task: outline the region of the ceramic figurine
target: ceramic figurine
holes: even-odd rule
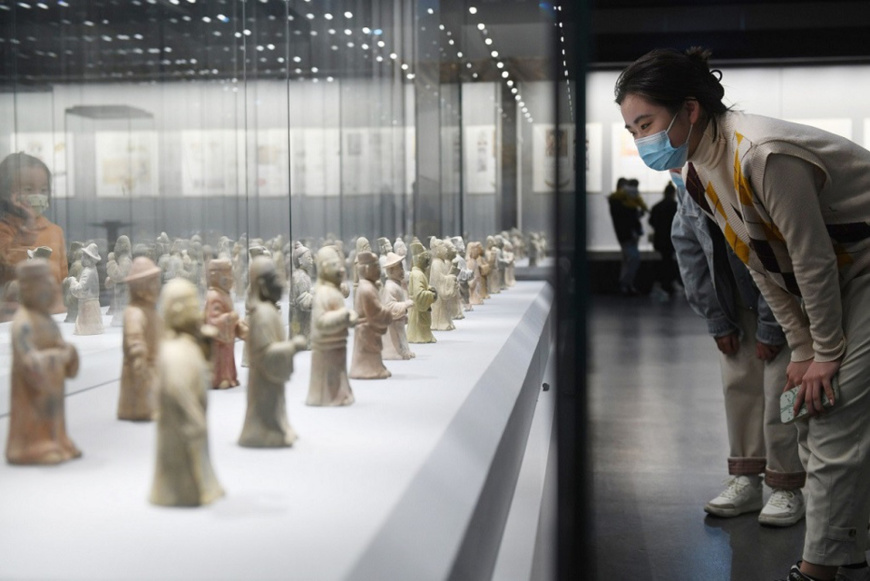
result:
[[[75,298],[70,291],[70,285],[73,280],[77,281],[80,277],[83,269],[81,260],[83,244],[77,241],[73,241],[70,246],[69,256],[71,257],[72,261],[68,269],[69,276],[62,283],[63,302],[67,310],[67,314],[63,322],[74,323],[77,317],[78,311],[78,299]]]
[[[401,237],[397,237],[393,245],[393,249],[396,254],[402,257],[403,265],[404,270],[407,272],[409,267],[407,260],[407,253],[408,251],[407,246],[404,241]]]
[[[470,300],[470,293],[469,286],[472,276],[472,271],[468,268],[466,256],[467,252],[464,240],[461,236],[455,236],[450,239],[456,253],[453,262],[456,263],[458,271],[457,279],[459,284],[459,300],[462,311],[473,310]],[[454,318],[460,318],[455,316]]]
[[[431,314],[431,330],[447,331],[455,329],[450,312],[451,302],[458,293],[458,285],[455,275],[450,275],[451,263],[447,260],[448,249],[442,240],[435,238],[430,242],[432,257],[430,268],[429,284],[437,290],[437,297],[432,305]]]
[[[392,303],[389,308],[383,305],[377,284],[381,276],[378,257],[370,252],[362,252],[357,255],[360,277],[357,298],[357,314],[359,318],[354,331],[354,345],[350,375],[353,379],[382,379],[390,377],[392,373],[383,365],[382,352],[383,346],[382,337],[394,321],[405,318],[408,308],[413,304],[410,300],[403,303]]]
[[[495,237],[489,235],[486,239],[486,250],[484,256],[486,261],[489,266],[489,272],[485,275],[486,279],[486,285],[487,293],[492,294],[498,294],[501,290],[500,273],[498,264],[499,262],[499,253]]]
[[[445,261],[448,266],[448,273],[454,277],[454,292],[445,302],[445,309],[448,316],[455,320],[461,319],[465,318],[464,311],[462,304],[460,277],[461,271],[460,264],[464,263],[464,258],[460,259],[457,251],[452,239],[448,237],[443,240],[446,251]]]
[[[250,316],[256,300],[247,272],[244,280],[248,281],[245,293],[245,315],[244,324],[247,326],[249,322]],[[269,250],[261,244],[262,240],[258,238],[254,238],[251,242],[252,246],[248,250],[249,257],[248,262],[250,265],[254,258],[261,256],[271,258],[271,254]],[[249,351],[247,342],[243,344],[241,366],[246,368],[249,367]]]
[[[505,239],[500,234],[495,237],[495,249],[497,254],[498,282],[500,291],[508,290],[507,279],[507,270],[509,263],[504,252]]]
[[[393,251],[392,245],[389,239],[385,237],[381,237],[377,239],[379,250],[379,254],[378,258],[381,271],[381,277],[380,282],[385,284],[386,276],[385,263],[387,254]]]
[[[249,278],[255,300],[251,311],[249,335],[250,369],[247,390],[247,410],[239,445],[246,447],[290,447],[298,437],[287,420],[285,392],[285,384],[293,370],[293,355],[306,345],[305,337],[297,337],[291,340],[285,340],[284,327],[276,305],[283,293],[283,282],[270,258],[262,256],[252,259]]]
[[[167,330],[160,347],[158,361],[158,401],[156,466],[150,499],[153,504],[168,506],[197,506],[207,504],[224,495],[211,464],[208,445],[207,411],[208,359],[209,342],[215,329],[203,325],[200,305],[195,286],[185,279],[172,279],[163,289],[160,299],[163,317]]]
[[[485,263],[482,258],[483,252],[480,242],[470,242],[467,247],[466,266],[471,273],[469,280],[469,301],[471,305],[479,305],[483,304],[485,289],[485,280],[481,270]]]
[[[408,295],[403,286],[405,276],[402,257],[396,253],[390,252],[386,256],[385,266],[387,277],[384,287],[381,292],[382,302],[385,308],[393,310],[394,305],[405,304],[407,307],[403,315],[391,322],[383,342],[382,359],[387,360],[406,360],[415,357],[414,353],[410,350],[406,332],[406,326],[408,321],[407,310],[413,307],[414,303],[408,299]]]
[[[431,260],[429,251],[425,249],[419,241],[414,241],[410,248],[414,265],[410,274],[409,285],[409,296],[413,303],[413,307],[409,310],[407,335],[409,343],[433,343],[437,341],[431,331],[431,306],[435,302],[437,295],[436,289],[430,286],[425,271],[429,268]]]
[[[106,266],[107,277],[105,286],[113,288],[113,296],[111,308],[112,314],[111,326],[123,326],[124,312],[129,299],[127,286],[125,279],[129,273],[132,265],[131,244],[128,236],[122,235],[116,241],[113,256],[110,256]]]
[[[89,335],[102,334],[104,330],[99,299],[100,291],[99,280],[96,265],[101,259],[96,243],[91,243],[82,249],[82,272],[80,278],[76,281],[70,277],[64,282],[69,284],[70,293],[78,300],[78,312],[76,317],[74,335]]]
[[[275,264],[276,271],[281,281],[287,281],[288,273],[285,266],[286,265],[283,250],[283,237],[279,235],[270,241],[269,246],[273,260]]]
[[[359,271],[358,255],[362,252],[372,252],[371,246],[367,238],[362,236],[357,238],[356,243],[356,249],[353,261],[353,290],[354,304],[356,307],[356,293],[359,282]]]
[[[11,327],[12,365],[10,376],[11,389],[8,437],[6,451],[7,461],[12,464],[55,464],[81,456],[81,452],[72,442],[66,432],[64,380],[77,374],[79,363],[77,351],[73,345],[64,341],[57,325],[51,316],[52,307],[56,302],[59,289],[50,264],[42,259],[21,262],[16,268],[21,304],[14,316]]]
[[[503,248],[502,257],[505,263],[505,286],[509,288],[516,285],[515,268],[515,255],[513,251],[514,247],[511,241],[505,239]]]
[[[248,329],[235,310],[230,294],[234,281],[231,263],[225,259],[210,260],[208,273],[209,287],[206,297],[205,314],[205,322],[217,329],[218,333],[212,348],[213,375],[211,385],[212,389],[226,389],[239,385],[234,356],[236,337],[244,340],[247,336]]]
[[[245,296],[245,292],[247,287],[247,279],[246,256],[247,241],[244,237],[233,245],[232,252],[232,268],[234,276],[234,283],[233,290],[236,298],[240,299]]]
[[[293,251],[293,264],[289,303],[291,320],[290,324],[291,336],[304,336],[308,344],[311,332],[311,313],[314,299],[313,292],[314,261],[310,249],[296,241]]]
[[[355,401],[347,376],[347,343],[348,329],[357,324],[357,313],[345,307],[345,298],[339,288],[345,274],[341,259],[334,247],[326,246],[319,250],[316,257],[318,274],[318,281],[314,290],[314,301],[312,309],[311,345],[312,352],[309,391],[306,404],[316,406],[327,406],[350,405]]]
[[[123,361],[117,417],[122,420],[147,421],[154,419],[156,413],[158,382],[156,362],[160,338],[163,332],[163,325],[155,307],[161,288],[161,271],[151,259],[146,257],[137,257],[132,263],[124,282],[129,293],[129,301],[123,313]]]

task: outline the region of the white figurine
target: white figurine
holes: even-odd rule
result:
[[[72,296],[78,299],[78,312],[76,317],[74,335],[89,335],[102,334],[104,330],[99,299],[100,295],[99,280],[96,265],[101,259],[96,243],[91,243],[82,249],[82,272],[78,281],[68,277],[65,282],[69,287]]]
[[[381,292],[382,300],[384,307],[390,309],[397,304],[407,304],[409,309],[413,307],[413,301],[409,300],[403,285],[405,276],[402,256],[391,252],[386,256],[385,267],[387,274],[385,285]],[[416,357],[410,349],[406,332],[408,318],[406,310],[405,315],[393,321],[390,325],[383,342],[382,359],[387,360],[406,360]]]

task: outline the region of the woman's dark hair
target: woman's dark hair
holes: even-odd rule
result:
[[[725,113],[729,108],[723,103],[724,89],[721,83],[722,73],[717,69],[711,70],[708,62],[711,52],[698,46],[683,52],[672,49],[656,49],[646,54],[627,67],[620,75],[615,86],[616,103],[620,105],[628,94],[636,94],[656,104],[664,107],[675,114],[687,99],[697,100],[704,110],[715,122],[715,118]]]
[[[35,167],[43,169],[49,178],[49,188],[51,174],[49,169],[44,162],[37,158],[22,152],[9,154],[0,164],[0,218],[7,214],[13,214],[25,219],[26,215],[24,211],[12,204],[11,196],[13,186],[22,169],[30,167]]]

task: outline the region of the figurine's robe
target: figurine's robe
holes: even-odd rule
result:
[[[70,281],[70,292],[78,301],[78,310],[75,322],[74,335],[89,335],[102,334],[104,329],[99,299],[100,289],[97,271],[94,266],[84,267],[78,281]]]
[[[395,318],[403,316],[404,305],[393,305],[393,309],[387,308],[381,302],[378,290],[374,283],[361,277],[357,288],[356,309],[360,319],[354,330],[354,347],[350,374],[350,378],[365,379],[381,379],[389,377],[391,374],[384,365],[381,353],[383,348],[382,336],[386,333],[389,326]]]
[[[348,379],[347,366],[348,309],[346,309],[342,292],[333,285],[318,282],[314,289],[314,298],[312,310],[311,343],[312,350],[310,383],[306,404],[316,406],[326,406],[349,405],[355,401]]]
[[[201,348],[191,336],[182,334],[163,340],[159,352],[158,372],[160,387],[158,394],[159,412],[157,423],[157,449],[156,466],[150,501],[155,504],[169,506],[196,506],[209,503],[222,496],[224,492],[215,475],[210,461],[206,415],[207,404],[208,368]]]
[[[391,322],[386,335],[383,340],[382,360],[400,360],[413,358],[415,354],[410,350],[406,332],[406,326],[408,321],[407,310],[405,310],[405,314]],[[407,294],[400,283],[388,277],[381,295],[384,308],[392,309],[394,305],[403,304],[407,301]]]
[[[493,294],[497,294],[501,292],[501,286],[499,264],[499,253],[497,248],[493,247],[486,250],[485,253],[485,259],[488,265],[488,272],[486,275],[486,288],[488,293]]]
[[[31,310],[21,306],[13,317],[11,333],[12,351],[11,388],[11,401],[6,456],[10,464],[53,464],[81,456],[80,452],[67,435],[65,420],[64,380],[68,377],[74,377],[78,370],[78,359],[76,351],[72,349],[72,356],[68,362],[68,348],[56,324],[50,315]]]
[[[78,299],[73,296],[70,289],[72,281],[68,282],[64,281],[62,284],[62,294],[63,302],[68,312],[63,322],[74,323],[78,314]],[[83,268],[80,260],[72,263],[69,268],[69,277],[77,281],[81,276]]]
[[[243,328],[231,316],[234,311],[234,306],[230,295],[221,289],[212,287],[206,293],[205,322],[217,328],[218,334],[212,345],[212,360],[213,370],[211,387],[215,389],[225,389],[239,385],[234,355],[235,339],[244,335]]]
[[[414,304],[408,314],[408,324],[407,335],[409,343],[432,343],[437,341],[431,331],[431,307],[435,299],[435,295],[429,288],[429,283],[427,277],[420,268],[415,266],[410,273],[409,286],[409,295]]]
[[[452,301],[457,294],[458,290],[455,276],[449,274],[450,264],[442,259],[434,259],[431,264],[429,283],[436,291],[437,297],[432,305],[431,316],[431,330],[454,330],[455,326],[452,321],[451,310]]]
[[[285,340],[284,326],[277,308],[269,302],[260,302],[254,306],[250,315],[248,341],[250,364],[247,389],[247,410],[239,444],[246,447],[290,447],[298,437],[288,422],[286,409],[285,386],[293,371],[293,356],[296,350],[293,343]]]
[[[157,393],[159,386],[156,364],[160,338],[163,332],[162,320],[153,306],[145,306],[133,303],[127,306],[123,314],[123,361],[117,417],[124,420],[145,421],[154,419],[157,411]],[[133,366],[136,358],[142,359],[139,367]]]
[[[454,311],[451,313],[454,319],[461,319],[465,318],[464,311],[472,310],[472,306],[470,303],[470,292],[469,285],[472,273],[468,268],[467,261],[463,256],[457,255],[453,262],[457,265],[458,269],[457,279],[459,286],[459,294],[453,304]]]
[[[123,281],[127,276],[132,266],[132,259],[127,255],[123,255],[115,261],[111,261],[107,263],[107,276],[112,282],[113,291],[112,308],[112,319],[110,325],[118,327],[123,326],[125,317],[124,312],[129,301],[129,292],[127,283]]]

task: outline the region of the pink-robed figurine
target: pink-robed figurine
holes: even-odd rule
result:
[[[316,257],[318,274],[318,281],[314,290],[314,300],[312,309],[311,340],[312,357],[309,390],[306,403],[313,406],[331,406],[350,405],[355,401],[348,379],[347,370],[347,345],[348,329],[356,325],[358,317],[355,311],[345,307],[345,297],[340,289],[345,273],[341,258],[333,246],[325,246],[319,250]]]
[[[127,275],[123,280],[129,301],[123,312],[123,361],[117,417],[122,420],[141,421],[152,421],[157,413],[156,401],[158,382],[156,363],[160,338],[163,332],[163,323],[155,307],[161,288],[161,269],[149,258],[141,256],[133,260]]]
[[[55,464],[81,456],[81,452],[70,439],[66,432],[64,383],[66,378],[77,375],[79,363],[77,352],[74,346],[64,341],[57,325],[51,316],[51,310],[59,295],[59,287],[48,262],[42,259],[19,263],[16,269],[20,292],[20,306],[14,316],[11,329],[12,355],[11,384],[11,402],[6,457],[10,464]]]
[[[248,330],[247,324],[239,319],[239,315],[235,310],[230,293],[234,283],[232,262],[220,258],[209,261],[208,272],[209,288],[206,295],[205,322],[218,330],[218,335],[212,348],[213,377],[211,387],[215,389],[226,389],[239,385],[234,355],[235,338],[246,339]]]
[[[357,379],[384,379],[391,376],[391,372],[384,366],[382,358],[382,337],[387,331],[389,326],[393,321],[404,318],[412,302],[394,303],[389,308],[382,305],[377,284],[380,279],[380,268],[378,257],[371,252],[362,252],[357,255],[359,278],[356,299],[356,310],[359,317],[354,333],[354,346],[350,377]]]

